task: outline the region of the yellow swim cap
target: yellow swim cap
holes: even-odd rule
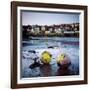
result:
[[[50,63],[52,57],[50,53],[46,51],[45,50],[42,54],[41,59],[43,63]]]
[[[60,62],[64,60],[65,56],[65,54],[62,54],[58,56],[57,61],[58,62]]]

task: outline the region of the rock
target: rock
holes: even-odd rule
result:
[[[39,67],[42,65],[38,62],[35,62],[28,67],[32,69],[34,68]]]
[[[36,51],[34,50],[30,50],[27,52],[34,53],[35,55]]]
[[[55,48],[52,46],[48,46],[48,48]]]

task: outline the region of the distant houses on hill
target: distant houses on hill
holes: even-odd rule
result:
[[[79,34],[79,23],[73,23],[71,24],[67,24],[53,25],[47,26],[49,25],[25,25],[27,26],[23,25],[22,27],[23,33],[23,37],[26,38],[32,36],[77,36],[78,38]]]

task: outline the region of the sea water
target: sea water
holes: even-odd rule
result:
[[[72,75],[79,75],[79,38],[75,37],[32,37],[32,38],[25,40],[22,41],[21,54],[22,54],[21,63],[21,77],[25,78],[28,77],[26,78],[35,77],[39,77],[52,76],[56,76],[61,75],[59,76],[65,75],[63,76]],[[40,67],[36,67],[32,69],[30,67],[34,62],[34,58],[37,57],[38,57],[38,61],[40,61],[41,55],[44,51],[47,51],[51,53],[52,57],[52,59],[49,65],[47,66],[48,65],[43,65]],[[60,71],[60,67],[57,64],[57,59],[58,55],[62,54],[62,53],[66,54],[70,57],[71,63],[71,64],[68,69],[68,70],[65,71],[65,70]],[[57,74],[59,73],[63,73],[66,72],[66,74]],[[32,52],[35,51],[35,53]]]

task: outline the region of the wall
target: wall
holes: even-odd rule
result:
[[[10,4],[11,0],[0,0],[0,90],[10,90]],[[90,16],[90,0],[30,0],[31,1],[35,2],[35,1],[39,2],[54,3],[67,4],[88,5],[88,16]],[[71,90],[71,89],[75,90],[79,89],[80,90],[90,90],[90,70],[88,70],[89,72],[88,71],[89,80],[89,84],[87,85],[83,85],[67,86],[55,87],[51,88],[53,87],[38,88],[34,88],[31,90],[37,90],[35,89],[40,90],[53,89],[53,90],[55,89],[60,90],[58,89],[65,90]],[[88,68],[90,68],[90,62],[89,60],[88,63]],[[88,17],[88,24],[89,24],[90,22],[90,17]],[[89,36],[87,37],[90,38],[90,32],[89,30],[88,33]],[[88,53],[90,53],[90,49],[89,51],[90,48],[88,48]],[[88,46],[90,46],[90,40],[88,43]],[[90,28],[90,26],[88,25],[88,31]],[[27,1],[25,0],[18,0],[21,1]],[[88,57],[88,61],[90,58],[90,57]],[[28,1],[30,1],[28,0],[26,0]],[[23,90],[25,90],[24,88]]]

